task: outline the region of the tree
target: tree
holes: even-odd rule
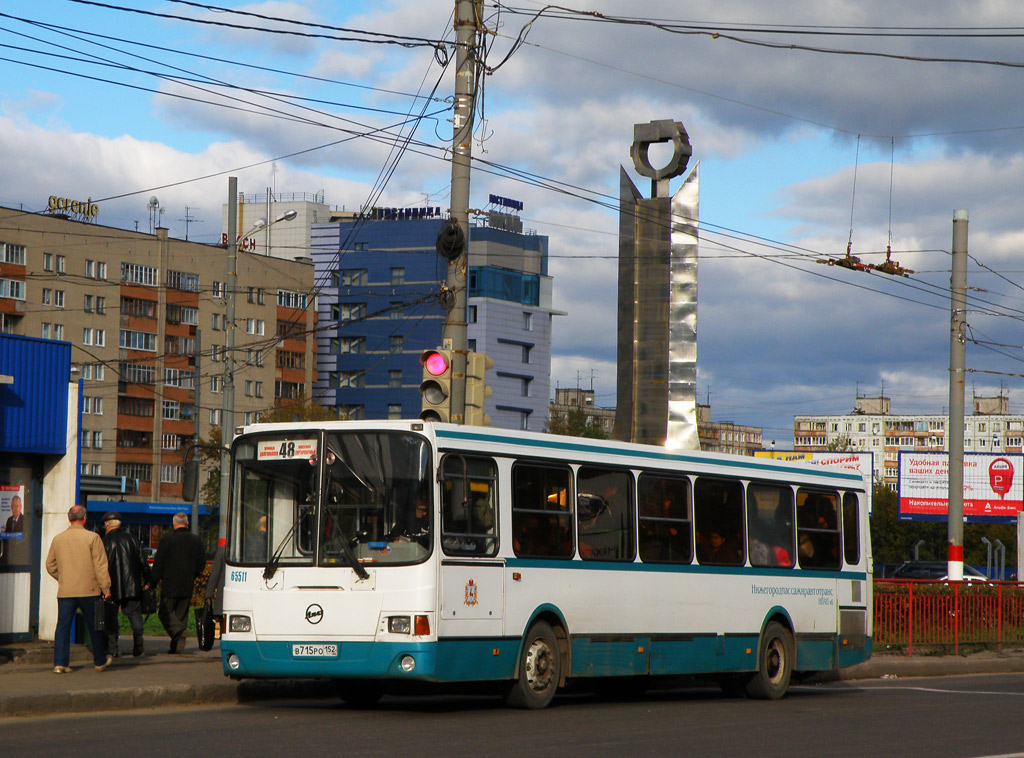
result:
[[[826,450],[836,452],[852,451],[854,448],[852,441],[848,435],[841,435],[826,445]]]
[[[557,414],[551,415],[545,427],[544,431],[548,433],[596,439],[607,439],[607,435],[602,428],[597,420],[590,418],[582,408],[572,408],[564,417]]]

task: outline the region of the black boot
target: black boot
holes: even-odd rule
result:
[[[140,634],[136,635],[133,635],[133,649],[132,653],[134,657],[138,657],[143,655],[144,648],[143,643],[143,636]]]

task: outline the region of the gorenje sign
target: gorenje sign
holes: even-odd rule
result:
[[[52,213],[62,213],[75,216],[84,221],[88,221],[98,216],[99,209],[97,204],[92,203],[91,199],[86,201],[73,200],[55,196],[49,196],[48,201],[47,212]]]

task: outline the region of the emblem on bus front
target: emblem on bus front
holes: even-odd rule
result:
[[[321,606],[317,604],[313,604],[308,606],[305,612],[305,620],[314,625],[320,623],[323,617],[323,610]]]
[[[465,587],[465,591],[464,604],[468,606],[474,606],[478,603],[477,586],[473,579],[469,579]]]

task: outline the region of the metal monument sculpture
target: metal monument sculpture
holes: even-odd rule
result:
[[[635,125],[631,155],[636,172],[651,179],[651,198],[644,198],[620,166],[620,225],[618,293],[617,404],[614,438],[683,449],[699,449],[696,407],[696,345],[699,163],[688,174],[676,194],[669,196],[669,180],[684,173],[692,151],[686,130],[680,121],[662,120]],[[651,144],[672,143],[672,158],[663,168],[652,167],[648,155]]]

